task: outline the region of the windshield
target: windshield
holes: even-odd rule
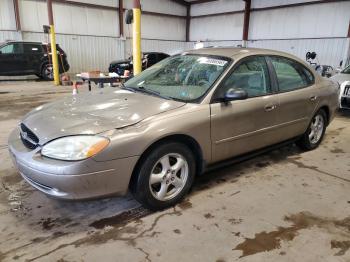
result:
[[[349,74],[350,74],[350,65],[349,65],[340,73]]]
[[[132,88],[136,91],[149,91],[149,93],[157,94],[162,97],[188,102],[198,100],[204,95],[223,72],[229,63],[229,58],[195,55],[177,55],[163,60],[155,65],[147,69],[125,83],[125,88]]]

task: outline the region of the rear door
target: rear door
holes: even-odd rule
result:
[[[314,112],[319,100],[317,96],[317,89],[315,85],[315,79],[313,73],[299,62],[288,58],[276,56],[270,56],[267,61],[271,64],[275,74],[274,77],[277,83],[279,92],[278,96],[280,105],[278,122],[283,139],[288,139],[300,135],[304,133]]]
[[[41,44],[29,43],[24,43],[23,46],[24,54],[24,58],[26,61],[26,70],[29,72],[35,73],[39,73],[40,71],[40,67],[42,59],[44,52],[43,48]]]
[[[265,58],[261,56],[251,56],[238,63],[223,81],[216,91],[211,106],[211,125],[212,157],[213,161],[219,161],[264,147],[275,143],[277,138],[278,129],[275,128],[278,120],[278,98],[274,91],[270,78],[268,67]],[[246,90],[249,97],[245,100],[234,101],[227,103],[218,102],[229,88],[242,89]]]
[[[0,48],[0,74],[4,75],[19,74],[23,73],[25,70],[25,61],[23,55],[23,47],[22,43],[10,43]]]

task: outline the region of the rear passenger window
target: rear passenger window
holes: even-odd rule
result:
[[[42,46],[41,45],[29,44],[24,44],[24,53],[31,54],[40,53],[44,50],[42,50]]]
[[[262,57],[257,56],[255,57],[251,57],[245,60],[239,64],[224,82],[222,87],[219,90],[219,97],[222,97],[230,88],[239,89],[243,89],[248,92],[248,97],[254,97],[266,95],[271,93],[271,88],[269,74],[267,65],[265,59]]]
[[[295,61],[286,58],[278,57],[270,57],[275,70],[277,77],[279,89],[282,93],[283,92],[299,89],[310,85],[314,83],[314,77],[312,73],[302,65]]]

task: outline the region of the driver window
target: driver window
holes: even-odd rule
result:
[[[231,88],[238,89],[243,89],[248,92],[248,97],[254,97],[266,95],[271,93],[271,88],[269,74],[267,65],[265,59],[262,57],[257,56],[246,59],[238,65],[230,75],[224,81],[222,85],[219,90],[219,97],[223,97],[226,92]]]

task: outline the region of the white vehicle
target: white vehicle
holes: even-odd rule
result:
[[[334,75],[331,79],[338,82],[340,85],[339,103],[339,107],[343,109],[350,109],[350,65],[348,65],[345,69],[338,74]]]

